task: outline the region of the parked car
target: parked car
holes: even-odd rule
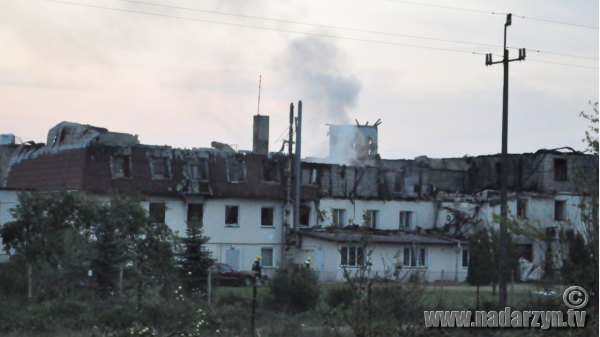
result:
[[[237,271],[233,269],[230,265],[222,263],[215,263],[211,268],[212,278],[212,282],[217,285],[230,286],[240,286],[249,287],[255,284],[257,279],[254,273],[246,271]]]

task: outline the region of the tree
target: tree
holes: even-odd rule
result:
[[[480,294],[479,290],[481,285],[488,285],[494,277],[495,271],[492,267],[492,246],[487,229],[484,229],[479,232],[474,234],[469,237],[469,252],[468,271],[466,280],[469,284],[477,286],[476,310],[479,310]]]
[[[203,235],[203,224],[201,219],[194,218],[187,222],[186,236],[178,239],[182,252],[176,254],[179,269],[181,277],[184,281],[186,286],[185,290],[189,294],[196,290],[200,289],[202,285],[202,280],[208,278],[208,269],[216,261],[212,258],[212,254],[205,246],[210,239],[209,237]]]
[[[561,277],[566,284],[583,286],[584,288],[588,289],[592,288],[597,271],[594,266],[592,256],[590,253],[590,244],[585,242],[583,235],[577,232],[569,243],[569,246],[566,260],[564,260],[560,269]]]
[[[518,229],[522,224],[519,219],[511,215],[506,220],[509,231],[506,242],[507,248],[507,272],[512,273],[516,273],[519,265],[519,251],[514,239],[513,229]],[[495,296],[496,290],[496,285],[498,280],[500,267],[500,233],[498,228],[489,228],[489,234],[492,250],[492,263],[493,275],[491,280],[493,288],[493,293]],[[499,224],[501,217],[497,214],[493,214],[493,219],[494,223]]]

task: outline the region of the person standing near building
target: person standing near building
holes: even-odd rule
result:
[[[310,270],[310,267],[311,257],[307,257],[305,264],[304,262],[303,268],[308,269],[306,270]]]
[[[252,266],[252,271],[255,275],[258,281],[262,279],[262,270],[261,261],[262,257],[258,255]]]

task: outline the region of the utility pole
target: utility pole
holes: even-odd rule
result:
[[[498,283],[499,285],[499,307],[503,309],[506,305],[507,297],[507,243],[508,239],[507,222],[507,147],[508,121],[508,86],[509,62],[525,60],[525,49],[519,49],[519,57],[516,59],[509,60],[509,52],[506,47],[507,33],[507,28],[512,24],[512,14],[508,13],[504,29],[504,56],[502,61],[498,62],[492,62],[492,54],[486,54],[486,66],[501,63],[503,64],[504,68],[503,102],[502,125],[502,149],[500,173],[501,177],[500,181],[501,197],[501,212],[500,235],[500,263]]]

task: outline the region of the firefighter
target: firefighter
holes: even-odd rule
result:
[[[308,269],[306,270],[310,270],[310,267],[311,257],[307,257],[305,264],[304,262],[303,268]]]
[[[257,256],[252,266],[252,271],[255,275],[258,281],[262,279],[262,270],[261,261],[262,257],[261,256]]]

